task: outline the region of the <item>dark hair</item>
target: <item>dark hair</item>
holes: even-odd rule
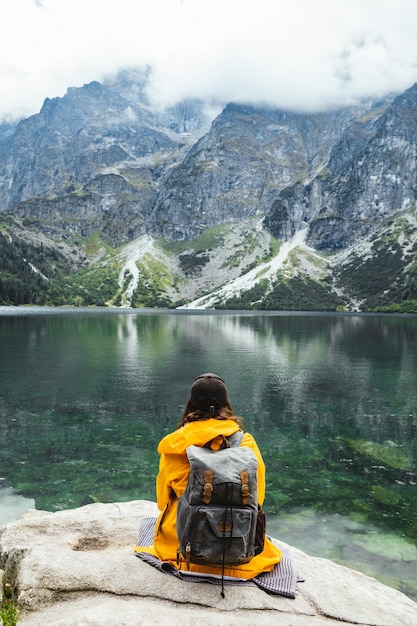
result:
[[[229,400],[227,388],[223,380],[215,374],[207,373],[196,378],[191,388],[190,396],[185,407],[183,415],[177,427],[179,428],[190,422],[204,420],[211,418],[222,420],[230,419],[236,421],[240,426],[240,418],[234,415],[232,407]]]

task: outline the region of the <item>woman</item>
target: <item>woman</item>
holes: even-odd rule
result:
[[[228,392],[223,380],[215,374],[209,373],[200,376],[195,380],[181,420],[176,430],[162,439],[157,448],[161,456],[159,471],[156,482],[157,502],[160,513],[156,525],[153,546],[146,548],[136,548],[137,552],[147,552],[156,556],[162,561],[169,561],[175,568],[181,568],[181,563],[177,565],[177,555],[178,541],[176,529],[177,501],[186,489],[190,468],[186,452],[189,445],[203,446],[211,441],[211,449],[219,449],[224,439],[241,430],[239,420],[234,414],[228,396]],[[263,572],[271,571],[281,559],[281,551],[265,537],[264,550],[247,563],[233,567],[209,566],[191,563],[188,571],[215,576],[219,575],[243,579],[251,579]],[[258,503],[262,506],[265,495],[265,466],[259,449],[253,437],[248,433],[244,433],[241,445],[250,448],[258,459]]]

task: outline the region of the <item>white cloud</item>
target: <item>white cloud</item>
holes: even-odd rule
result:
[[[373,96],[406,89],[417,80],[417,38],[414,31],[417,20],[417,4],[411,0],[230,0],[1,0],[0,17],[3,27],[0,42],[0,115],[28,115],[38,111],[46,97],[63,96],[68,86],[79,86],[92,80],[99,80],[122,67],[149,64],[153,66],[152,95],[167,103],[186,96],[199,96],[224,100],[246,100],[270,103],[285,107],[320,108],[333,104],[343,104],[362,96]]]

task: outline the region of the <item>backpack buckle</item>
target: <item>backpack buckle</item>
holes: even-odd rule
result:
[[[217,526],[219,531],[220,532],[224,534],[227,533],[231,533],[233,529],[233,526],[232,521],[219,521]]]
[[[213,471],[211,470],[204,470],[204,477],[205,483],[203,489],[203,501],[205,504],[209,504],[211,500],[211,498],[213,491],[213,487],[212,483],[213,477]]]
[[[241,483],[241,487],[240,492],[241,494],[242,504],[246,505],[249,503],[249,499],[250,491],[248,483],[249,479],[249,475],[247,471],[243,471],[240,473]]]

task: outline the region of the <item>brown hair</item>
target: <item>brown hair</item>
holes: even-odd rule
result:
[[[192,386],[190,396],[185,407],[184,412],[177,428],[179,428],[190,422],[204,420],[211,418],[222,420],[230,419],[237,422],[240,426],[240,418],[234,414],[228,395],[227,388],[223,380],[215,374],[207,373],[196,378]]]

